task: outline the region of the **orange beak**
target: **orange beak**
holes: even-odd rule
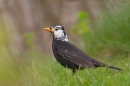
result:
[[[50,32],[54,32],[49,28],[45,28],[43,29]]]

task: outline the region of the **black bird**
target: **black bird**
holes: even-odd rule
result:
[[[80,69],[89,68],[105,67],[118,70],[122,70],[122,69],[112,66],[110,66],[104,63],[102,63],[92,58],[91,58],[86,54],[74,45],[71,43],[69,41],[63,26],[57,25],[55,26],[53,26],[48,28],[44,28],[44,30],[46,30],[50,32],[51,32],[51,33],[53,36],[53,40],[52,45],[53,53],[56,59],[62,66],[72,69],[74,75],[75,72],[76,74],[76,70]]]

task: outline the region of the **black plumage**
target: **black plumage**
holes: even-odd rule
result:
[[[90,68],[105,67],[118,70],[122,70],[122,69],[112,66],[110,66],[106,64],[100,62],[94,59],[89,57],[89,56],[79,49],[74,45],[68,41],[68,39],[63,26],[61,26],[57,25],[49,28],[46,28],[44,29],[51,32],[53,36],[53,40],[52,45],[53,53],[56,59],[62,66],[72,69],[73,73],[77,72],[75,71],[79,69]]]

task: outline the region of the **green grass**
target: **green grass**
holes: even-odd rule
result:
[[[118,71],[105,68],[92,69],[88,69],[77,71],[78,72],[74,75],[72,75],[72,71],[68,69],[63,68],[59,63],[52,58],[44,57],[46,58],[34,58],[30,59],[27,65],[23,67],[22,65],[26,63],[22,63],[20,67],[20,71],[21,75],[18,78],[15,83],[15,86],[129,86],[130,84],[130,67],[129,58],[116,61],[109,62],[109,64],[114,65],[120,67],[124,69],[124,71],[118,72]]]

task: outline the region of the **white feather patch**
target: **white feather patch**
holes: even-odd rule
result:
[[[54,34],[55,38],[59,39],[57,40],[68,41],[68,39],[66,35],[64,34],[63,30],[56,30],[58,31],[54,31]]]
[[[64,34],[62,30],[57,30],[59,31],[55,31],[54,34],[56,38],[60,38],[64,36]]]

